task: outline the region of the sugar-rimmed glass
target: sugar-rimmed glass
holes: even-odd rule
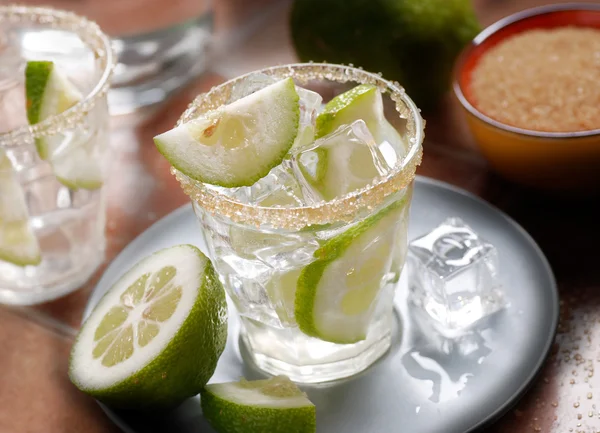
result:
[[[93,273],[104,259],[105,237],[105,201],[103,184],[106,180],[108,148],[108,113],[106,97],[115,60],[109,40],[95,23],[66,11],[14,5],[0,7],[0,150],[11,162],[11,171],[27,210],[29,226],[33,231],[41,252],[41,260],[38,264],[22,266],[0,260],[0,302],[15,304],[33,304],[56,298],[81,286]],[[61,114],[51,116],[33,126],[27,125],[24,86],[24,68],[28,60],[50,60],[60,67],[83,95],[82,100]],[[40,140],[51,140],[61,152],[61,161],[68,161],[73,152],[85,152],[98,170],[100,179],[89,189],[57,179],[50,158],[43,160],[38,154],[35,143]]]
[[[406,148],[390,172],[366,187],[330,201],[310,206],[288,207],[262,207],[239,202],[219,189],[193,180],[173,168],[173,172],[192,201],[210,257],[242,319],[242,340],[245,354],[261,369],[272,374],[286,374],[296,382],[314,383],[334,380],[354,375],[365,369],[382,356],[390,348],[393,323],[393,300],[396,283],[404,263],[407,245],[407,222],[415,170],[421,160],[424,123],[417,108],[399,85],[385,80],[378,75],[348,66],[310,63],[280,66],[258,71],[277,78],[293,77],[297,84],[320,93],[325,101],[360,83],[373,84],[382,91],[386,105],[386,118],[401,132]],[[371,305],[366,339],[353,344],[337,344],[310,337],[301,332],[295,322],[293,300],[286,299],[287,289],[273,290],[272,286],[285,287],[287,275],[298,272],[315,260],[313,254],[319,246],[397,201],[402,201],[401,211],[388,235],[393,237],[393,255],[386,270],[381,275],[380,290]],[[241,76],[214,88],[209,93],[199,95],[179,120],[181,124],[230,102],[232,90],[247,77]]]

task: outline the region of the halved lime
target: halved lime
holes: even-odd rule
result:
[[[19,266],[36,265],[41,262],[41,251],[37,240],[30,226],[28,212],[24,194],[19,183],[11,162],[4,151],[0,149],[0,260],[6,261]]]
[[[233,382],[207,385],[201,394],[201,403],[204,415],[218,433],[314,433],[316,429],[316,414],[315,407],[301,390],[285,376],[278,376],[267,380]]]
[[[402,154],[404,145],[402,138],[398,132],[387,120],[384,114],[384,107],[381,93],[376,86],[368,84],[361,84],[348,91],[337,96],[327,103],[322,113],[317,117],[315,138],[320,138],[331,133],[343,125],[349,124],[360,119],[364,121],[377,143],[380,147],[387,142],[393,147],[396,153]],[[385,152],[384,155],[390,166],[394,166],[396,162],[388,157],[389,152]],[[393,159],[394,155],[389,155]]]
[[[295,317],[301,331],[308,335],[327,341],[340,344],[351,344],[365,339],[373,310],[385,276],[391,269],[394,251],[396,247],[397,226],[407,199],[402,198],[328,241],[313,254],[316,260],[303,269],[298,280],[295,298]]]
[[[219,186],[228,187],[249,186],[268,174],[271,169],[281,163],[293,144],[298,133],[300,112],[299,99],[293,80],[288,78],[267,86],[230,104],[155,137],[154,141],[158,149],[173,166],[188,176],[199,181]]]
[[[60,182],[72,189],[96,189],[102,186],[102,177],[100,167],[93,155],[87,141],[78,133],[66,135],[60,133],[50,136],[36,139],[36,147],[41,158],[49,161],[53,168],[55,174]],[[31,61],[27,63],[25,74],[25,86],[27,101],[27,115],[30,125],[36,124],[54,115],[60,114],[82,100],[83,96],[77,88],[60,70],[52,61]]]
[[[227,331],[226,306],[224,292],[211,263],[197,248],[190,245],[181,245],[162,250],[144,259],[117,281],[101,300],[84,324],[72,349],[69,372],[71,380],[79,389],[108,404],[119,407],[140,408],[172,406],[198,393],[212,375],[225,345]]]

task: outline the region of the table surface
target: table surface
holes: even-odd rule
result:
[[[594,375],[595,367],[600,367],[600,280],[598,268],[600,232],[597,228],[600,215],[592,208],[592,200],[559,198],[525,190],[501,179],[491,173],[469,136],[456,102],[450,94],[436,112],[426,114],[427,124],[424,159],[418,173],[448,182],[477,194],[505,211],[529,231],[545,252],[555,272],[561,294],[561,320],[552,353],[538,379],[525,397],[495,425],[487,430],[494,432],[600,432],[600,376]],[[215,0],[219,34],[237,34],[225,57],[214,60],[210,71],[145,119],[115,119],[112,130],[113,172],[108,185],[107,264],[136,236],[158,219],[188,201],[169,171],[168,163],[158,153],[152,143],[152,136],[171,127],[194,95],[240,73],[261,67],[295,60],[287,29],[288,1],[259,0],[257,4],[267,12],[259,14],[243,0]],[[34,307],[20,308],[0,307],[0,433],[68,433],[72,432],[105,433],[118,431],[92,399],[77,391],[67,378],[68,355],[88,297],[103,270],[104,265],[89,282],[72,294],[56,301]],[[482,24],[487,25],[513,12],[550,2],[538,0],[474,0]],[[244,22],[245,32],[231,31]],[[129,15],[120,19],[135,20],[135,16]]]

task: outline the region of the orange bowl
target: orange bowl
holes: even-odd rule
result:
[[[553,191],[560,190],[572,191],[577,190],[600,190],[600,129],[595,130],[569,133],[542,132],[524,129],[504,124],[485,115],[474,106],[470,86],[473,70],[483,54],[492,47],[511,36],[532,29],[572,26],[587,27],[600,29],[600,4],[559,4],[540,7],[523,11],[507,17],[493,24],[481,32],[461,54],[456,64],[455,71],[454,91],[464,110],[469,127],[482,153],[494,170],[508,179],[521,184]]]

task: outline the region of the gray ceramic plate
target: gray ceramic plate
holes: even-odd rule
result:
[[[459,341],[446,340],[435,335],[414,311],[407,308],[405,282],[401,280],[396,303],[398,313],[393,347],[383,359],[365,373],[345,382],[326,386],[305,388],[317,408],[318,433],[440,432],[453,433],[472,431],[493,421],[507,410],[523,393],[535,377],[550,349],[558,319],[558,296],[551,269],[539,248],[525,231],[505,215],[473,195],[443,183],[419,177],[416,182],[410,224],[410,239],[414,238],[430,230],[448,216],[458,216],[498,248],[501,267],[501,278],[509,306],[486,321],[475,332]],[[85,313],[86,317],[107,289],[129,268],[142,258],[159,249],[181,243],[194,243],[202,247],[197,224],[190,205],[185,206],[159,221],[130,244],[109,266],[91,297]],[[127,433],[209,433],[214,432],[203,419],[197,398],[191,399],[170,413],[146,415],[104,409],[110,418]],[[228,344],[212,379],[216,382],[236,380],[243,375],[249,378],[257,378],[261,375],[243,363],[238,346],[238,320],[231,314]]]

